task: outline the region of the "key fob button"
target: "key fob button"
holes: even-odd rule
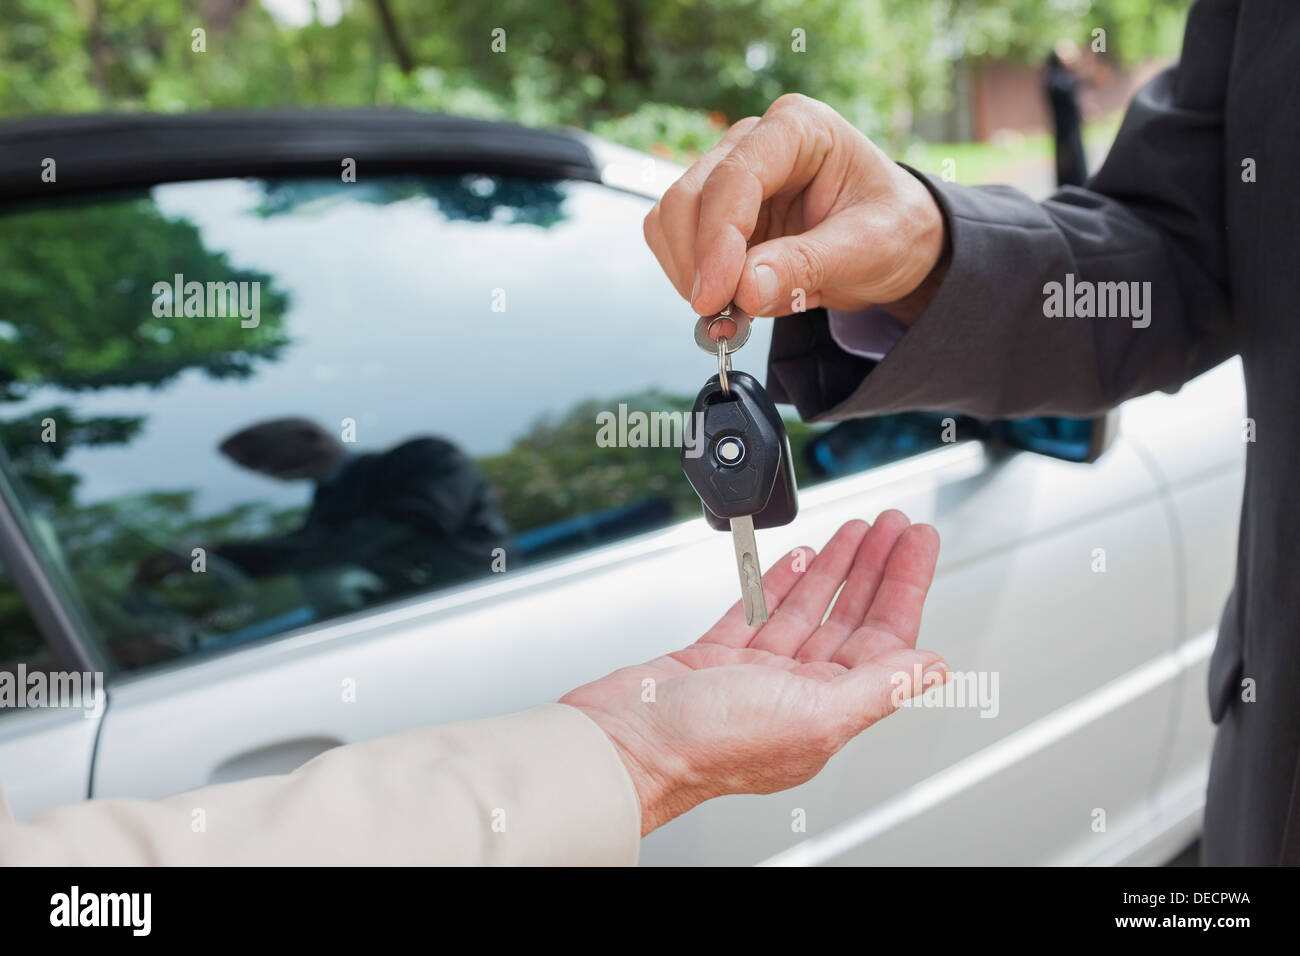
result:
[[[708,437],[713,438],[728,432],[745,432],[753,427],[753,421],[740,400],[724,400],[711,404],[705,419],[705,430]]]
[[[715,453],[722,464],[733,467],[739,465],[745,457],[745,444],[737,438],[727,437],[717,443]]]
[[[760,474],[756,468],[745,468],[738,470],[717,471],[711,476],[709,482],[714,491],[715,499],[725,505],[733,504],[742,504],[755,496],[759,486]]]

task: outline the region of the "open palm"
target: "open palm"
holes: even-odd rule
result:
[[[933,575],[939,545],[937,532],[927,525],[911,525],[899,511],[886,511],[871,525],[859,520],[843,525],[819,555],[808,548],[796,549],[775,563],[763,579],[771,616],[767,625],[749,627],[739,601],[694,644],[645,664],[624,668],[567,694],[561,702],[582,709],[611,737],[628,767],[641,799],[644,833],[702,801],[725,793],[768,793],[794,786],[812,777],[848,740],[898,707],[902,700],[946,678],[947,669],[938,654],[915,649],[924,601]]]

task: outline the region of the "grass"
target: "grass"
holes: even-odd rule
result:
[[[917,140],[904,151],[904,159],[912,166],[928,173],[941,176],[950,170],[957,183],[974,184],[1001,178],[998,174],[1020,166],[1052,163],[1054,154],[1052,137],[1046,133],[1024,136],[1014,135],[997,142],[929,143]],[[1113,140],[1122,118],[1122,112],[1117,112],[1084,126],[1085,145],[1090,155],[1098,148],[1104,148]]]

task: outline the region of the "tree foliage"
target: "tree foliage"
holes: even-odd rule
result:
[[[946,105],[956,60],[992,56],[1035,63],[1060,38],[1090,46],[1096,29],[1105,30],[1106,55],[1125,64],[1174,53],[1188,0],[677,0],[668,4],[654,0],[504,0],[490,5],[454,0],[344,0],[336,23],[282,24],[254,0],[80,0],[75,3],[11,0],[0,8],[0,114],[116,109],[180,110],[298,105],[399,105],[472,115],[595,128],[640,148],[665,141],[675,150],[693,150],[713,139],[720,124],[760,112],[782,92],[798,91],[827,100],[871,135],[894,140],[907,135],[914,114]],[[193,50],[195,29],[205,30],[204,53]]]
[[[265,273],[231,267],[223,253],[206,249],[194,224],[166,218],[148,196],[129,201],[86,205],[58,215],[39,208],[5,216],[0,231],[0,401],[18,400],[27,394],[28,384],[54,384],[70,389],[139,384],[157,385],[194,366],[215,377],[246,376],[258,357],[273,357],[284,344],[282,318],[288,299]],[[213,318],[155,317],[153,307],[155,282],[171,283],[178,272],[191,282],[259,282],[261,320],[256,328],[244,328],[238,317]]]

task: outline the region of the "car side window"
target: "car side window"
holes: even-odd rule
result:
[[[691,316],[644,248],[640,226],[650,200],[590,183],[485,175],[374,178],[368,182],[220,180],[172,184],[70,204],[30,207],[0,215],[0,432],[9,474],[50,565],[58,570],[114,663],[128,671],[211,650],[227,650],[369,607],[472,583],[700,515],[698,502],[681,473],[678,455],[689,410],[713,363],[691,343]],[[814,441],[823,431],[784,408],[801,485],[877,464],[900,449],[887,441],[873,452],[817,458]],[[735,363],[762,375],[770,331],[761,321]]]

